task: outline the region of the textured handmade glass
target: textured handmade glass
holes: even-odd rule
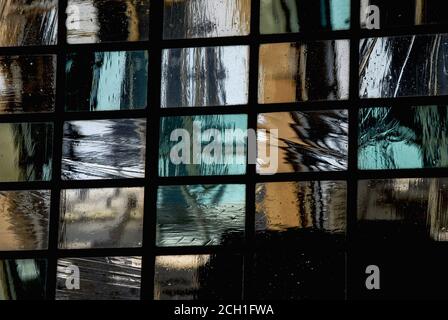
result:
[[[51,180],[52,168],[53,125],[49,123],[0,123],[0,182],[29,181]]]
[[[67,10],[66,8],[67,18],[66,22],[67,30],[67,41],[69,44],[90,43],[121,41],[141,41],[148,40],[149,34],[149,6],[150,0],[68,0]]]
[[[5,113],[44,112],[49,112],[54,110],[55,103],[56,75],[56,55],[28,55],[26,56],[0,56],[0,114]]]
[[[405,241],[410,240],[423,240],[448,241],[448,198],[448,178],[410,178],[408,179],[368,180],[358,181],[358,229],[361,236],[370,240],[384,239],[389,240],[393,239]]]
[[[146,108],[147,102],[148,64],[148,51],[114,51],[112,52],[98,52],[90,53],[86,52],[74,53],[69,54],[66,63],[66,88],[65,92],[66,100],[66,111],[101,111],[106,110],[141,109]]]
[[[162,55],[161,105],[163,108],[238,105],[246,104],[248,100],[248,70],[249,46],[224,46],[222,47],[204,47],[163,50]]]
[[[327,1],[293,0],[264,0],[260,2],[260,33],[265,34],[299,32],[329,30],[345,30],[350,28],[350,0],[331,0]]]
[[[223,245],[240,241],[244,237],[245,219],[245,185],[184,185],[180,186],[161,186],[158,190],[157,215],[157,246],[190,246],[213,245]]]
[[[0,260],[0,301],[9,300],[42,300],[45,298],[46,294],[47,261],[43,259],[25,259],[23,260]]]
[[[216,254],[212,255],[185,255],[157,256],[155,262],[154,293],[154,300],[160,300],[240,300],[242,296],[243,270],[242,256],[235,254]]]
[[[2,0],[0,3],[0,23],[1,27],[0,38],[0,47],[9,46],[47,45],[53,45],[57,43],[58,13],[58,0],[41,0],[37,1],[17,0]]]
[[[251,0],[192,0],[178,1],[164,0],[164,18],[163,35],[165,39],[198,38],[237,36],[245,35],[249,34],[250,24],[250,16]]]
[[[337,100],[348,99],[349,87],[349,40],[329,40],[304,43],[286,43],[264,44],[260,46],[259,57],[258,103],[281,103],[320,100]]]
[[[62,190],[61,195],[61,200],[59,234],[59,248],[64,249],[109,248],[141,247],[142,243],[144,188],[99,188],[97,189],[82,189]]]
[[[62,176],[64,180],[137,178],[143,178],[145,174],[146,132],[146,119],[118,119],[116,120],[100,120],[72,121],[64,123],[64,130],[62,160]]]
[[[436,96],[448,94],[448,78],[446,58],[448,54],[448,34],[433,34],[431,35],[417,35],[362,39],[360,45],[360,76],[359,93],[361,98],[390,98],[408,96]]]
[[[257,129],[257,172],[261,174],[273,174],[279,172],[333,171],[347,170],[348,138],[348,110],[335,110],[333,111],[299,112],[284,112],[259,114]],[[272,131],[278,129],[278,133]]]
[[[216,175],[241,175],[246,173],[246,143],[247,115],[203,115],[201,116],[168,117],[161,118],[159,146],[159,176],[193,176]]]
[[[57,277],[56,300],[140,300],[141,278],[141,271],[142,261],[141,257],[90,257],[88,258],[67,258],[59,259],[57,263]],[[71,280],[67,278],[73,275],[70,266],[75,266],[79,268],[80,276],[80,288],[76,290],[71,290],[67,288],[66,282]]]
[[[448,108],[444,106],[420,106],[418,107],[396,108],[385,107],[361,109],[359,113],[358,163],[359,169],[394,169],[419,168],[448,167]]]

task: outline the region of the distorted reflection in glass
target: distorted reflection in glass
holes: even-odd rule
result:
[[[263,113],[258,115],[257,136],[258,153],[257,158],[257,172],[263,174],[270,174],[278,172],[330,171],[347,170],[348,142],[348,110],[332,110],[328,111]],[[271,148],[278,148],[278,166],[273,166],[270,159],[273,155],[260,150],[271,150]],[[278,130],[278,134],[273,134],[272,129]]]
[[[109,248],[141,247],[142,243],[144,188],[106,188],[102,189],[84,189],[62,190],[61,195],[60,223],[59,228],[59,248],[64,249]]]
[[[57,277],[56,300],[140,300],[142,257],[87,257],[85,258],[66,258],[58,259],[57,266]],[[76,266],[79,270],[80,278],[79,289],[75,290],[67,288],[67,283],[73,281],[67,278],[73,275],[72,266]]]
[[[69,44],[92,43],[118,41],[141,41],[148,40],[149,32],[149,0],[68,0],[66,12],[67,16],[66,24],[67,28],[67,41]]]
[[[225,46],[223,47],[205,47],[174,49],[165,49],[162,53],[161,107],[165,108],[180,107],[192,107],[234,105],[246,104],[248,100],[248,72],[249,46]]]
[[[54,111],[56,88],[56,55],[28,55],[26,56],[0,56],[0,113],[46,112]]]
[[[146,119],[119,119],[117,120],[96,120],[76,121],[64,122],[64,128],[62,170],[62,177],[67,180],[92,179],[142,178],[145,176],[146,131]]]
[[[49,220],[50,212],[50,190],[34,190],[32,191],[0,191],[0,251],[21,250],[36,250],[47,249],[48,245]]]
[[[251,0],[186,0],[178,1],[164,0],[164,19],[163,35],[165,39],[196,38],[235,36],[245,35],[249,34],[250,24],[250,20]]]
[[[37,1],[19,0],[2,0],[0,3],[0,46],[17,46],[40,45],[55,45],[57,41],[58,15],[58,0],[41,0]]]
[[[260,0],[260,32],[263,34],[282,33],[327,30],[345,30],[350,28],[350,0],[308,1],[310,0]]]
[[[349,40],[329,40],[304,43],[284,43],[264,44],[260,46],[259,59],[258,103],[281,103],[318,100],[335,100],[348,99],[349,87],[349,53],[350,44]]]
[[[158,190],[157,215],[157,246],[189,246],[212,245],[223,245],[241,241],[244,237],[245,219],[245,185],[184,185],[180,186],[160,186]]]
[[[46,295],[47,260],[41,259],[25,259],[21,260],[0,260],[0,301],[9,300],[44,300]]]
[[[243,273],[243,263],[242,256],[235,254],[215,254],[211,255],[183,255],[157,256],[155,262],[154,297],[155,300],[233,300],[242,299]]]
[[[214,175],[243,175],[246,171],[246,153],[247,115],[202,115],[200,116],[170,117],[162,117],[160,123],[159,156],[159,176],[165,177],[170,176],[191,176]]]
[[[394,108],[368,108],[359,110],[358,167],[362,169],[393,169],[416,168],[448,167],[448,106],[420,106],[418,107]]]
[[[52,172],[52,155],[53,133],[53,124],[49,123],[0,123],[0,182],[31,181],[50,180]]]
[[[144,109],[147,104],[148,60],[148,51],[114,51],[112,52],[99,52],[89,53],[83,52],[69,54],[66,63],[66,111],[96,111],[113,110]]]

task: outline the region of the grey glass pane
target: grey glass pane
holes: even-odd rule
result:
[[[242,298],[243,268],[242,256],[235,254],[215,254],[213,255],[187,255],[157,256],[155,262],[154,297],[155,300],[218,300],[227,299],[238,300]]]
[[[64,249],[107,248],[112,248],[141,247],[142,243],[143,216],[144,198],[144,188],[105,188],[103,189],[84,189],[62,190],[61,195],[61,201],[59,233],[59,248]]]
[[[47,249],[48,245],[49,220],[50,212],[50,190],[36,190],[34,191],[0,191],[0,251],[13,250],[34,250]]]
[[[139,41],[148,40],[149,34],[149,0],[68,0],[66,25],[67,27],[67,41],[69,44],[90,43],[118,41]]]
[[[264,44],[260,46],[259,59],[258,103],[280,103],[315,100],[335,100],[348,99],[349,87],[349,40],[329,40],[304,43],[286,43]]]
[[[72,121],[64,123],[63,153],[62,164],[62,177],[67,180],[92,179],[142,178],[145,176],[146,132],[146,119],[119,119],[117,120],[104,120]]]
[[[448,117],[448,106],[420,106],[418,107],[396,108],[373,108],[361,109],[359,114],[358,167],[362,169],[392,169],[448,167]]]
[[[263,174],[272,174],[278,172],[334,171],[347,170],[348,144],[348,110],[333,110],[335,111],[291,112],[265,113],[258,115],[257,136],[258,153],[257,158],[257,172]],[[279,130],[277,134],[272,130]],[[279,154],[276,158],[275,151]]]
[[[331,0],[327,1],[293,0],[264,0],[260,2],[260,31],[262,34],[283,33],[309,31],[334,30],[344,30],[350,28],[350,0]]]
[[[165,39],[194,38],[237,36],[249,34],[250,24],[250,18],[251,0],[184,0],[178,1],[164,0],[164,21],[163,34]]]
[[[135,109],[146,109],[147,101],[148,67],[148,51],[113,51],[115,52],[73,53],[69,54],[66,64],[66,88],[65,92],[66,100],[66,110],[71,111],[95,111],[112,110]]]
[[[436,96],[448,94],[448,79],[446,58],[448,54],[448,34],[434,34],[432,35],[420,35],[362,39],[360,45],[360,80],[359,93],[361,98],[389,98],[407,96]]]
[[[226,46],[224,47],[206,47],[175,49],[167,49],[162,51],[162,65],[161,104],[162,108],[181,107],[192,107],[234,105],[246,104],[248,100],[248,72],[249,46]]]
[[[141,276],[142,257],[99,257],[97,258],[69,258],[59,259],[57,265],[57,277],[56,300],[140,300]],[[80,278],[79,289],[71,289],[67,288],[67,282],[72,283],[70,279],[66,279],[73,274],[73,266],[79,267]]]
[[[0,301],[9,300],[44,300],[46,293],[47,261],[43,259],[26,259],[24,260],[0,260]]]
[[[185,185],[181,186],[161,186],[158,190],[157,215],[157,246],[189,246],[212,245],[223,245],[241,241],[244,237],[245,219],[245,185]]]
[[[0,3],[0,22],[1,26],[0,39],[0,46],[17,46],[40,45],[53,45],[57,43],[58,13],[58,0],[41,0],[37,1],[17,0],[2,0]]]
[[[53,132],[53,124],[49,123],[0,123],[0,182],[51,180],[52,172],[52,154]]]
[[[46,112],[54,111],[56,84],[56,55],[29,55],[27,56],[0,56],[0,113]]]
[[[169,117],[161,118],[159,148],[159,176],[191,176],[214,175],[241,175],[246,173],[246,139],[247,115],[205,115],[203,116]]]

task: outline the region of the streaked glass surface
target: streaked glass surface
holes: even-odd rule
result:
[[[245,185],[184,185],[180,186],[160,186],[158,190],[157,215],[157,246],[188,246],[223,245],[240,241],[244,238],[245,218]]]
[[[62,161],[62,178],[66,180],[134,178],[143,178],[145,174],[146,136],[146,119],[118,119],[116,120],[100,120],[70,121],[64,123],[64,131]]]
[[[99,188],[97,189],[70,189],[61,191],[61,199],[59,233],[59,248],[64,249],[109,248],[141,247],[142,243],[143,223],[144,188]]]
[[[56,84],[56,55],[28,55],[26,56],[0,56],[0,113],[47,112],[53,111],[55,106]]]
[[[163,35],[165,39],[196,38],[235,36],[245,35],[249,34],[250,26],[250,18],[251,0],[184,0],[178,1],[164,0],[164,18]]]
[[[165,49],[162,53],[161,107],[165,108],[180,107],[191,107],[237,105],[247,104],[248,98],[249,46],[223,46],[221,47],[205,47],[174,49]]]
[[[258,103],[281,103],[318,100],[337,100],[348,99],[349,87],[349,40],[328,40],[303,43],[286,43],[264,44],[260,46],[259,57]]]
[[[66,63],[66,85],[65,96],[66,98],[66,111],[94,111],[115,110],[142,109],[146,108],[147,104],[148,66],[148,51],[113,51],[109,52],[96,52],[92,53],[84,52],[72,53],[68,55]]]

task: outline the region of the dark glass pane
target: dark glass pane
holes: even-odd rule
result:
[[[56,55],[30,55],[28,56],[0,56],[0,113],[44,112],[49,112],[54,110],[56,85]]]
[[[258,97],[259,103],[281,103],[314,100],[333,100],[348,99],[349,85],[349,40],[329,40],[304,43],[286,43],[264,44],[260,46]]]
[[[146,120],[142,119],[120,119],[114,120],[71,121],[64,123],[63,154],[62,165],[62,178],[68,180],[134,178],[143,178],[145,174],[146,134]]]
[[[0,251],[7,250],[32,250],[47,249],[48,245],[49,220],[50,212],[50,191],[46,190],[36,190],[34,191],[0,191]]]
[[[178,1],[164,0],[164,21],[163,34],[165,39],[194,38],[220,37],[245,35],[249,34],[250,24],[250,16],[251,0],[186,0]]]
[[[115,52],[75,53],[69,54],[66,64],[66,110],[71,111],[95,111],[112,110],[135,109],[146,109],[147,101],[148,65],[148,51],[113,51]]]
[[[213,255],[197,255],[157,256],[155,263],[155,271],[154,296],[155,300],[218,300],[227,299],[238,300],[242,298],[243,273],[243,265],[242,256],[234,254],[215,254]]]
[[[361,109],[359,114],[358,165],[359,169],[393,169],[416,168],[448,167],[448,108],[444,106],[422,106],[420,107],[396,108],[375,108]]]
[[[59,248],[66,249],[105,248],[139,247],[142,245],[143,214],[144,196],[144,188],[106,188],[102,189],[83,189],[63,190],[61,193],[61,211],[59,231]]]
[[[283,33],[309,31],[334,30],[350,29],[350,0],[331,0],[327,1],[305,0],[265,0],[260,2],[260,31],[262,34]]]
[[[67,27],[67,40],[68,44],[89,43],[120,41],[139,41],[148,40],[149,32],[149,0],[68,0],[66,25]]]
[[[246,104],[248,100],[248,72],[249,46],[226,46],[224,47],[206,47],[175,49],[167,49],[162,51],[162,65],[161,104],[162,108],[181,107],[192,107],[234,105]]]
[[[140,300],[141,274],[141,257],[100,257],[98,258],[66,258],[58,260],[57,269],[57,277],[56,300]],[[73,271],[75,267],[79,268],[80,279],[79,289],[70,289],[74,281],[69,277],[74,275]]]
[[[47,123],[0,123],[0,182],[51,180],[52,171],[52,154],[53,132],[53,124]]]
[[[185,185],[181,186],[161,186],[158,190],[157,217],[157,246],[189,246],[212,245],[223,245],[241,241],[244,237],[245,219],[245,185]]]

